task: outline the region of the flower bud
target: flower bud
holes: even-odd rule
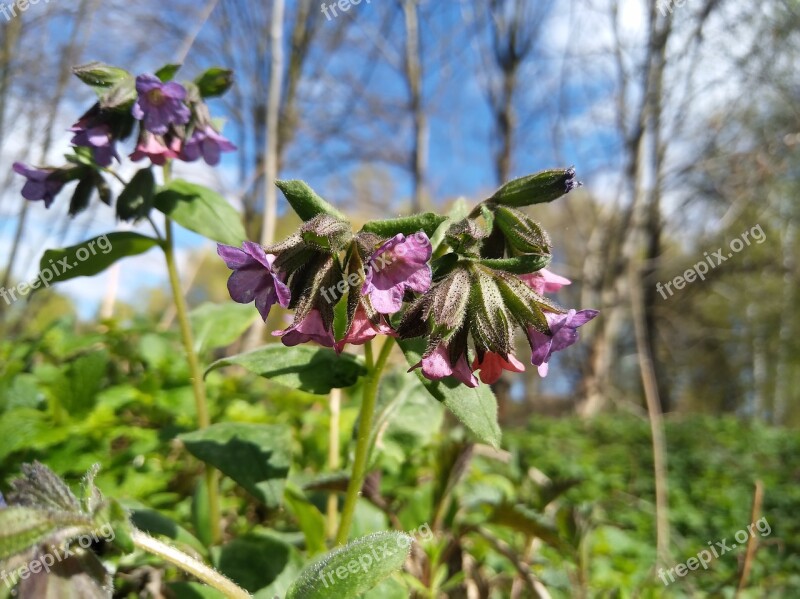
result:
[[[446,233],[446,240],[449,246],[457,253],[463,255],[477,255],[483,243],[483,241],[488,235],[486,231],[476,220],[470,218],[466,218],[457,222],[450,226]]]
[[[522,212],[513,208],[509,208],[502,206],[497,206],[495,210],[495,223],[502,232],[509,246],[515,250],[525,254],[549,254],[551,250],[551,243],[549,237],[539,224]]]
[[[507,206],[520,207],[552,201],[564,195],[573,189],[580,187],[581,183],[576,180],[574,168],[549,170],[512,180],[501,187],[488,201]]]
[[[321,214],[302,224],[300,231],[304,244],[320,251],[335,253],[340,251],[352,240],[352,232],[349,223],[327,214]]]
[[[473,272],[473,280],[469,300],[469,326],[477,351],[481,355],[486,351],[491,351],[505,357],[512,351],[513,331],[513,319],[506,307],[503,295],[491,271],[475,268]]]

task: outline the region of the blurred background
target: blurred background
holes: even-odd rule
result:
[[[96,60],[144,73],[177,61],[187,79],[214,65],[235,69],[236,85],[211,111],[225,118],[224,134],[239,146],[216,170],[181,163],[176,175],[213,185],[241,211],[251,240],[280,240],[298,225],[269,181],[300,177],[357,221],[477,203],[511,178],[550,168],[574,166],[584,186],[556,202],[528,210],[553,236],[553,270],[574,282],[557,294],[560,304],[601,310],[601,316],[581,330],[581,343],[557,355],[546,380],[533,369],[498,385],[503,428],[528,428],[517,433],[549,475],[604,477],[604,469],[647,478],[652,465],[646,458],[641,473],[629,463],[650,450],[647,413],[665,413],[675,511],[671,525],[687,537],[686,557],[749,523],[753,480],[767,480],[766,505],[784,518],[772,530],[797,530],[799,467],[795,450],[800,413],[799,221],[800,211],[800,3],[795,0],[691,0],[657,3],[641,0],[351,0],[330,4],[314,0],[172,0],[52,0],[31,5],[17,17],[0,15],[0,288],[34,279],[43,249],[66,246],[123,226],[99,201],[77,219],[67,219],[67,201],[57,201],[50,210],[20,198],[23,179],[10,171],[13,161],[59,165],[72,137],[67,130],[92,102],[91,92],[71,76],[71,66]],[[171,350],[144,330],[171,331],[175,319],[160,255],[155,251],[126,261],[99,277],[72,281],[12,305],[0,300],[5,364],[0,363],[0,454],[10,467],[35,452],[76,469],[92,456],[67,464],[69,439],[47,437],[30,418],[61,384],[73,389],[71,414],[94,414],[93,426],[112,425],[93,409],[113,376],[169,377]],[[179,237],[182,280],[191,305],[227,302],[226,269],[211,243],[185,231]],[[107,354],[102,364],[80,363],[72,373],[55,373],[18,356],[23,341],[56,363],[98,343],[101,327]],[[780,542],[781,565],[766,561],[761,573],[799,571],[797,558]],[[151,381],[155,405],[191,405],[184,391],[159,400],[164,384]],[[651,494],[650,479],[642,487],[602,477],[621,496]],[[253,402],[239,401],[218,409],[233,418],[255,418]],[[800,584],[796,573],[780,583],[764,596],[789,596]],[[144,474],[138,480],[114,483],[134,495],[148,496]],[[675,283],[699,263],[709,264],[703,279]],[[607,487],[594,485],[575,502],[606,497]],[[726,514],[714,527],[703,522],[717,512]],[[234,383],[218,383],[216,393],[232,393]],[[594,588],[605,588],[603,574],[594,572]],[[570,416],[557,425],[541,416]],[[284,324],[276,309],[269,328]],[[710,597],[731,581],[723,576]],[[627,585],[614,577],[608,589]],[[625,498],[614,509],[625,514]]]
[[[797,423],[800,380],[797,282],[797,147],[800,142],[798,115],[798,4],[787,0],[756,4],[715,0],[658,5],[633,1],[366,1],[324,11],[319,2],[289,1],[283,7],[244,1],[140,3],[89,0],[40,3],[8,21],[0,15],[0,173],[0,270],[3,286],[33,277],[43,248],[65,246],[114,228],[113,213],[98,204],[76,221],[65,219],[66,201],[48,211],[19,198],[23,178],[11,175],[11,162],[59,163],[71,136],[66,130],[88,106],[89,92],[69,75],[73,65],[96,59],[146,73],[166,62],[184,62],[187,77],[212,64],[236,70],[235,89],[212,109],[226,118],[225,134],[240,147],[219,169],[184,173],[212,181],[242,211],[251,239],[275,238],[275,231],[263,231],[264,213],[277,210],[279,233],[293,228],[264,178],[267,153],[274,152],[280,178],[303,178],[333,203],[364,219],[427,209],[444,210],[460,198],[474,204],[510,178],[557,166],[574,165],[584,187],[556,204],[531,211],[554,236],[554,270],[575,281],[560,297],[565,305],[600,309],[604,316],[585,330],[582,344],[557,358],[564,364],[543,382],[533,370],[510,394],[540,410],[594,414],[612,405],[635,411],[641,404],[643,374],[637,356],[647,355],[662,411],[734,413],[776,424]],[[147,312],[161,318],[164,271],[146,257],[123,264],[124,285],[114,276],[63,285],[58,306],[83,318]],[[193,302],[223,298],[225,271],[208,245],[188,236],[181,239],[184,280]],[[764,235],[684,289],[658,292],[656,286],[682,274],[757,225]],[[277,112],[277,130],[266,127],[271,105]],[[273,28],[273,11],[282,11],[282,27]],[[32,307],[15,306],[30,320]],[[15,311],[0,301],[3,314]]]

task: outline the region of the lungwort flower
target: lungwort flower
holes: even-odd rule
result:
[[[136,82],[136,89],[138,97],[132,109],[132,115],[138,120],[143,121],[144,127],[149,132],[160,135],[166,134],[170,125],[184,125],[190,120],[191,114],[189,109],[184,103],[187,93],[183,86],[175,82],[163,82],[153,75],[144,74],[137,77]]]
[[[65,183],[60,170],[49,168],[37,168],[31,167],[19,162],[15,162],[12,168],[16,173],[26,177],[27,181],[23,187],[22,192],[23,197],[30,201],[36,201],[43,200],[47,209],[51,206],[56,196],[61,190]]]
[[[549,335],[536,330],[532,327],[528,329],[528,337],[532,352],[531,363],[537,366],[539,373],[543,378],[547,375],[549,367],[548,363],[553,353],[560,351],[576,343],[578,339],[577,329],[596,317],[599,311],[590,309],[578,311],[571,309],[565,315],[546,311],[545,316],[550,329]]]
[[[137,145],[134,151],[130,156],[131,160],[138,161],[146,158],[150,159],[154,165],[161,166],[165,165],[167,161],[179,157],[180,141],[178,138],[171,138],[168,143],[163,137],[155,135],[146,131],[142,131]]]
[[[102,124],[86,128],[79,122],[69,130],[75,134],[71,141],[74,146],[87,147],[92,149],[94,158],[98,165],[105,167],[109,167],[115,157],[119,162],[119,157],[115,148],[115,141],[112,134],[111,129],[108,125]]]
[[[217,248],[218,253],[223,259],[228,267],[234,271],[229,278],[227,286],[232,299],[239,303],[246,304],[255,301],[255,305],[265,322],[273,304],[277,303],[283,307],[288,307],[290,302],[290,291],[279,275],[272,267],[276,256],[266,253],[262,247],[255,243],[246,241],[241,249],[221,244]]]
[[[216,166],[220,161],[221,152],[228,152],[237,150],[235,145],[216,131],[212,126],[206,125],[205,127],[199,128],[194,131],[191,136],[184,144],[180,156],[182,160],[189,162],[195,161],[202,156],[206,163],[211,166]]]
[[[556,274],[544,268],[534,273],[520,275],[520,278],[524,281],[538,294],[550,293],[554,293],[560,290],[564,286],[572,284],[570,280],[562,276]]]
[[[422,360],[409,370],[421,368],[423,376],[431,380],[439,380],[449,376],[454,377],[469,387],[474,388],[478,386],[478,380],[472,373],[466,355],[466,343],[463,344],[463,352],[460,343],[449,345],[444,342],[440,341],[434,345],[423,355]]]
[[[422,294],[429,289],[432,279],[431,267],[428,262],[431,258],[432,248],[430,241],[425,233],[420,232],[408,237],[400,233],[383,243],[367,260],[366,278],[362,291],[363,295],[368,295],[375,309],[382,314],[394,314],[401,309],[406,289]]]
[[[482,357],[476,356],[472,366],[473,370],[480,370],[480,380],[486,384],[493,384],[499,380],[504,370],[517,373],[524,372],[525,368],[524,364],[517,359],[513,354],[509,353],[506,360],[501,354],[490,351],[486,351]]]
[[[387,335],[395,335],[394,330],[388,324],[384,315],[377,312],[370,306],[368,298],[362,296],[359,301],[349,327],[345,336],[342,340],[336,343],[336,348],[337,352],[341,352],[347,344],[358,345],[362,345],[371,340],[380,334]]]
[[[281,341],[285,346],[292,347],[306,342],[313,341],[325,347],[334,347],[335,340],[332,330],[326,326],[320,311],[316,309],[312,309],[304,315],[300,316],[301,312],[296,313],[294,322],[288,329],[284,330],[274,331],[273,335],[281,337]]]

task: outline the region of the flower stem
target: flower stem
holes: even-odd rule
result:
[[[199,429],[206,428],[211,425],[203,376],[194,346],[194,341],[188,314],[188,309],[181,285],[176,263],[172,220],[167,216],[165,220],[166,228],[165,239],[162,245],[165,255],[169,279],[174,301],[182,339],[189,367]],[[211,543],[216,544],[221,539],[220,520],[221,522],[218,489],[218,475],[216,469],[206,464],[205,475],[209,506],[210,531]],[[169,181],[170,173],[168,166],[164,166],[164,173],[165,183]]]
[[[134,529],[131,536],[136,547],[146,552],[156,556],[176,566],[185,572],[190,574],[206,584],[218,590],[227,597],[235,599],[251,599],[252,595],[224,576],[205,564],[173,547],[154,538],[139,530]]]
[[[392,336],[387,338],[373,367],[369,369],[364,387],[361,410],[358,426],[358,436],[353,466],[336,538],[336,545],[346,544],[353,521],[357,501],[360,495],[366,474],[372,425],[381,375],[391,353],[394,343]]]

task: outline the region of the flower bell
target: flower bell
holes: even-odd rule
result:
[[[394,314],[401,309],[406,290],[422,294],[429,289],[432,279],[432,272],[429,263],[432,253],[432,247],[426,233],[420,232],[407,237],[401,233],[387,240],[370,255],[366,262],[366,277],[362,291],[363,295],[368,295],[375,309],[382,314]]]
[[[229,277],[227,285],[231,298],[238,303],[247,304],[254,301],[257,309],[265,322],[271,309],[275,302],[285,308],[289,306],[290,300],[290,291],[280,275],[274,268],[275,256],[271,254],[267,254],[261,246],[253,242],[245,241],[242,249],[221,244],[217,245],[217,252],[223,259],[228,267],[234,271]]]
[[[168,132],[170,125],[183,125],[189,122],[191,116],[191,112],[184,102],[188,92],[181,84],[174,82],[165,83],[153,75],[143,74],[136,77],[136,89],[138,96],[131,112],[135,119],[142,121],[145,129],[151,133],[159,135],[163,135]]]

